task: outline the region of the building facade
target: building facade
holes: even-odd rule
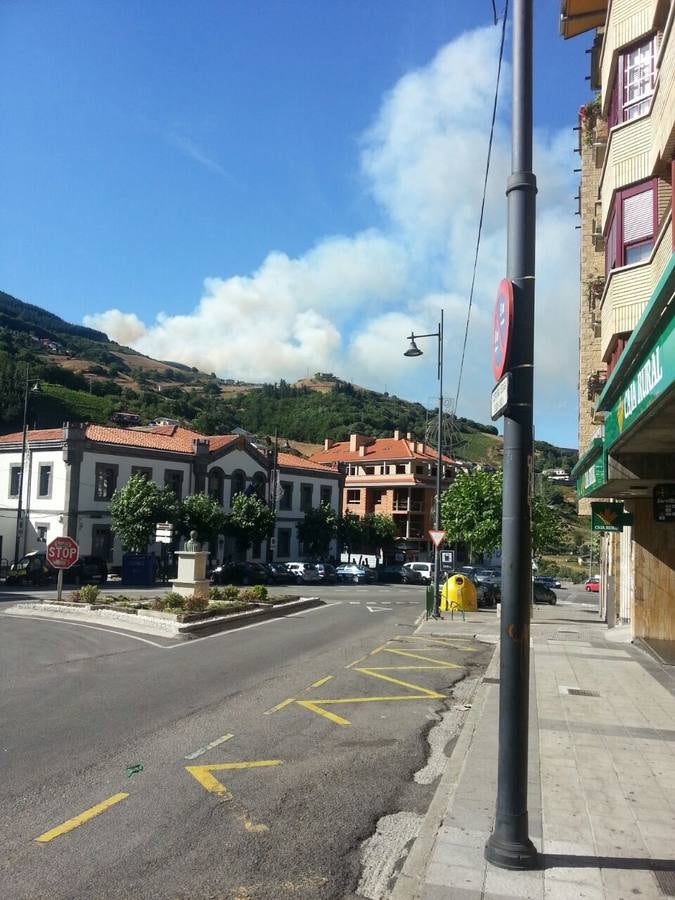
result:
[[[0,559],[11,562],[14,558],[18,523],[18,555],[42,549],[56,536],[69,535],[79,543],[81,553],[103,557],[112,567],[121,565],[123,550],[111,527],[110,501],[115,490],[125,485],[133,474],[143,474],[161,487],[169,486],[180,500],[192,493],[208,493],[229,513],[235,494],[252,491],[268,502],[273,464],[272,455],[262,452],[240,435],[205,436],[173,424],[142,429],[87,425],[28,431],[22,480],[21,467],[23,435],[19,433],[0,436]],[[277,456],[276,470],[290,500],[279,504],[275,538],[270,544],[254,545],[248,553],[249,559],[266,560],[271,554],[280,560],[296,558],[300,551],[295,527],[309,505],[327,502],[340,512],[342,475],[336,470],[282,453]],[[211,550],[213,562],[219,562],[235,553],[230,539],[220,537]],[[21,514],[17,520],[21,490]]]
[[[323,450],[311,456],[312,462],[339,466],[345,477],[342,507],[361,517],[371,513],[383,513],[393,517],[397,528],[397,549],[411,559],[433,559],[433,545],[427,532],[434,527],[434,508],[436,490],[437,450],[417,441],[410,432],[404,436],[397,429],[391,438],[374,438],[358,434],[351,434],[348,442],[336,442],[326,439]],[[442,489],[446,489],[456,474],[453,459],[443,456]]]
[[[582,148],[581,208],[580,419],[580,459],[573,472],[583,512],[589,503],[618,503],[609,509],[612,531],[603,534],[601,562],[601,601],[608,623],[630,622],[634,636],[652,642],[675,642],[675,289],[675,234],[672,215],[675,136],[675,4],[670,0],[618,0],[589,4],[583,0],[562,0],[561,32],[566,37],[592,32],[591,85],[599,90],[594,121],[580,121]],[[584,399],[583,381],[594,375],[594,383]],[[597,275],[599,253],[604,267]]]

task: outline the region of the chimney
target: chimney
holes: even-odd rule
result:
[[[397,430],[394,430],[394,440],[400,440],[401,434],[400,430],[399,429],[395,429]]]
[[[414,440],[414,436],[412,432],[407,432],[406,437],[406,438],[408,441],[412,441]]]
[[[324,440],[324,451],[328,451],[329,450],[334,446],[334,442],[332,439],[326,438]]]
[[[361,434],[350,434],[350,444],[349,448],[350,452],[356,452],[362,447],[366,447],[372,443],[372,438]]]
[[[360,445],[359,448],[359,456],[361,457],[365,457],[366,453],[366,445]]]

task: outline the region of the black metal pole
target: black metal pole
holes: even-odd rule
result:
[[[537,852],[529,837],[527,801],[530,622],[532,588],[530,501],[533,442],[533,359],[534,329],[535,217],[536,180],[532,170],[532,0],[513,0],[513,92],[512,173],[508,181],[508,235],[507,276],[514,284],[514,318],[507,366],[511,374],[511,395],[504,425],[502,551],[502,576],[498,783],[495,828],[486,845],[485,856],[489,862],[506,869],[531,869],[538,865]]]
[[[438,327],[438,369],[439,391],[438,432],[436,487],[435,530],[440,531],[441,511],[440,505],[441,499],[442,457],[442,419],[443,397],[443,319],[444,311],[441,309],[441,320]],[[440,552],[438,544],[434,546],[434,617],[440,617]]]
[[[22,522],[23,500],[24,473],[27,438],[27,411],[29,386],[29,363],[26,367],[22,435],[22,447],[19,479],[18,502],[17,506],[14,563],[16,565],[19,559],[20,535]]]

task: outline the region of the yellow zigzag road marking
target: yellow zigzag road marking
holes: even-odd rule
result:
[[[435,644],[444,647],[450,647],[466,652],[478,652],[477,648],[463,646],[464,643],[472,642],[474,638],[468,638],[456,637],[447,639],[441,638],[431,638],[420,635],[399,635],[395,640],[413,640],[424,641],[428,644]]]
[[[351,725],[350,721],[324,707],[350,703],[383,702],[414,700],[443,699],[444,695],[436,691],[384,674],[385,671],[432,670],[433,669],[461,669],[461,666],[406,651],[391,649],[384,645],[372,653],[378,653],[383,650],[390,653],[430,663],[433,665],[418,665],[363,667],[355,668],[354,671],[409,689],[413,694],[372,697],[358,697],[329,699],[299,700],[295,701],[300,705],[338,725]]]
[[[186,771],[194,777],[208,792],[220,795],[223,800],[232,800],[232,795],[226,787],[210,773],[221,771],[276,766],[281,764],[282,760],[261,760],[254,761],[222,763],[194,766],[185,766]]]

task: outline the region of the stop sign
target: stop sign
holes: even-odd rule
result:
[[[57,569],[68,569],[79,559],[79,547],[75,540],[67,536],[62,536],[54,539],[47,545],[47,559],[51,566]]]

